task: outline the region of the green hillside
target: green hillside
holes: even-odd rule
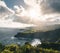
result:
[[[28,42],[27,42],[22,46],[21,46],[17,44],[2,45],[0,42],[0,53],[60,53],[60,43],[42,43],[42,44],[37,46],[33,46]]]

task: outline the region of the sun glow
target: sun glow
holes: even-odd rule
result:
[[[27,6],[28,5],[27,9],[23,8],[23,6],[20,7],[21,12],[20,15],[20,16],[25,17],[23,16],[31,18],[34,19],[32,18],[39,19],[40,18],[42,13],[41,12],[40,6],[39,3],[36,2],[36,0],[24,0],[24,2]],[[18,9],[19,9],[19,8],[18,7]]]
[[[39,16],[37,11],[35,9],[31,9],[29,12],[29,16],[32,18],[35,18]]]
[[[60,18],[59,20],[60,16],[60,12],[59,14],[58,11],[55,11],[54,7],[50,6],[50,5],[47,0],[46,1],[44,0],[24,0],[25,5],[25,9],[24,6],[20,5],[21,6],[17,5],[14,5],[14,9],[13,10],[9,8],[8,7],[5,3],[4,1],[0,1],[0,8],[1,6],[0,11],[0,27],[11,28],[19,28],[32,27],[33,26],[35,30],[46,31],[53,30],[59,28],[60,28],[59,25],[60,27],[59,23],[60,25]],[[32,24],[33,24],[33,25],[32,26]]]

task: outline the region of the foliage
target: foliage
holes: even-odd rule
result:
[[[4,46],[2,44],[0,44],[0,53],[60,53],[59,49],[54,49],[56,47],[57,48],[57,44],[60,47],[60,44],[57,43],[43,43],[42,44],[35,47],[35,46],[33,46],[29,42],[26,42],[23,46],[17,45],[17,44],[9,44],[9,45],[6,45]],[[52,45],[55,45],[55,47],[54,46],[52,47]],[[2,46],[4,47],[2,48]],[[53,47],[54,47],[54,48]],[[3,49],[4,48],[4,49]]]
[[[4,48],[4,47],[0,42],[0,53],[1,53],[1,52]]]

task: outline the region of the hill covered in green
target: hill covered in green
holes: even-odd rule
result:
[[[32,39],[37,38],[41,40],[43,42],[60,42],[60,29],[55,29],[57,30],[48,31],[44,32],[38,31],[39,32],[32,30],[24,32],[20,32],[15,35],[15,37],[19,38],[20,37],[27,38],[31,38]]]
[[[60,43],[43,43],[37,46],[33,46],[28,42],[26,42],[23,46],[17,45],[19,44],[14,44],[4,45],[0,43],[0,53],[60,53]]]

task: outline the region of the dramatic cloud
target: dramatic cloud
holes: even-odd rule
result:
[[[32,27],[33,25],[36,26],[33,28],[37,30],[40,30],[40,31],[49,31],[49,30],[54,30],[60,28],[60,13],[59,13],[59,10],[58,7],[59,7],[59,3],[58,0],[54,1],[54,0],[52,0],[50,1],[50,0],[24,0],[24,2],[28,7],[25,8],[21,4],[20,6],[14,5],[14,10],[12,10],[7,7],[6,4],[4,3],[4,1],[0,1],[1,4],[0,5],[1,8],[0,8],[0,17],[1,17],[0,19],[3,17],[6,20],[3,22],[0,20],[0,23],[2,23],[2,24],[0,24],[0,25],[2,27],[2,26],[5,26],[6,27],[6,25],[13,28],[16,28],[16,25],[17,25],[17,28],[19,28],[19,27],[25,27],[26,26],[26,27],[29,27],[29,26]],[[21,22],[23,25],[21,25]],[[56,3],[58,4],[56,5]],[[6,24],[4,24],[6,22]],[[2,3],[3,3],[3,6]],[[7,22],[6,22],[7,19]],[[8,24],[8,23],[10,23]],[[26,25],[26,24],[28,24]],[[32,24],[34,24],[32,25]],[[13,26],[13,25],[15,25]],[[4,17],[5,17],[5,18]],[[24,24],[23,23],[24,23]],[[12,25],[12,26],[11,26]],[[24,25],[24,26],[23,26]]]
[[[23,29],[27,27],[33,27],[35,25],[29,24],[25,24],[16,22],[12,22],[8,20],[0,20],[0,27],[3,28],[16,28],[20,29],[18,28]]]
[[[14,13],[14,11],[8,8],[5,3],[4,1],[0,1],[0,18],[3,18],[8,16]]]
[[[17,18],[13,20],[19,22],[17,21],[25,23],[31,23],[37,25],[37,28],[34,28],[38,30],[39,29],[41,31],[46,31],[53,30],[59,28],[60,28],[59,25],[60,27],[60,20],[59,16],[60,18],[60,13],[56,13],[55,8],[51,6],[53,4],[53,1],[51,0],[51,2],[49,3],[50,0],[31,0],[33,1],[29,0],[24,0],[25,4],[28,5],[27,10],[26,9],[22,7],[23,8],[16,6],[14,7],[16,8],[18,13],[15,15],[19,18]],[[52,4],[51,3],[52,1]],[[57,10],[57,12],[58,12],[58,11]],[[21,15],[22,15],[22,16],[21,17]]]
[[[7,28],[20,28],[20,29],[28,27],[33,27],[35,25],[31,24],[26,24],[18,22],[15,22],[12,20],[16,18],[14,17],[17,17],[13,10],[12,10],[9,8],[7,6],[4,1],[0,1],[0,27]]]
[[[60,12],[60,0],[48,0],[48,4],[49,3],[51,8],[56,12]]]

